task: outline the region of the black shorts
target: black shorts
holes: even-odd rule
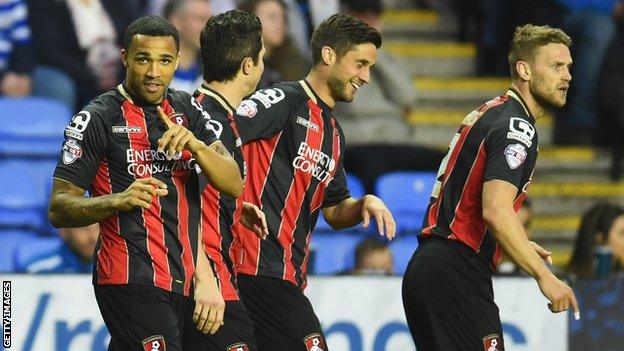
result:
[[[469,350],[504,351],[502,329],[498,308],[494,301],[491,276],[492,272],[487,264],[468,247],[458,242],[444,239],[430,238],[423,241],[410,260],[404,276],[402,290],[403,302],[408,324],[418,351],[460,351]]]
[[[215,334],[205,334],[198,330],[194,321],[193,323],[193,314],[195,306],[195,302],[189,297],[186,308],[183,346],[184,351],[256,351],[257,347],[255,342],[253,325],[244,304],[240,301],[226,301],[224,317],[224,323]]]
[[[255,336],[259,351],[314,351],[319,350],[328,351],[323,333],[318,319],[309,300],[298,287],[286,281],[276,278],[244,275],[240,273],[238,280],[240,293],[255,327]]]
[[[183,331],[183,317],[185,306],[185,297],[154,286],[142,284],[128,284],[126,285],[95,285],[94,289],[97,302],[103,318],[111,336],[108,351],[138,351],[153,350],[182,351],[181,338]]]

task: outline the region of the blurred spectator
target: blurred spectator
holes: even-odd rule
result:
[[[350,145],[375,142],[393,144],[408,143],[410,139],[410,127],[406,122],[406,118],[415,107],[416,95],[411,77],[405,74],[406,70],[390,55],[384,51],[383,46],[378,50],[376,64],[371,71],[370,81],[358,89],[358,98],[349,104],[337,104],[334,110],[334,115],[340,121]],[[376,29],[381,30],[381,14],[383,7],[381,0],[342,0],[345,12],[362,20]]]
[[[612,162],[610,172],[610,176],[612,180],[616,181],[621,179],[624,172],[624,138],[621,137],[624,135],[624,18],[620,17],[619,23],[620,27],[615,39],[612,42],[606,54],[603,62],[599,81],[598,108],[597,140],[606,140],[611,147],[612,157]],[[624,10],[621,6],[620,10]]]
[[[525,199],[520,208],[518,212],[518,217],[530,241],[532,234],[532,230],[531,226],[533,215],[533,213],[529,199]],[[500,262],[497,268],[496,275],[529,275],[524,272],[503,252]]]
[[[27,19],[27,10],[26,6],[22,0],[5,0],[0,5],[0,95],[11,97],[22,97],[30,94],[32,89],[32,84],[31,73],[34,67],[34,57],[32,51],[30,30]]]
[[[217,15],[228,11],[236,8],[237,1],[233,0],[210,0],[210,6],[212,15]],[[169,0],[147,0],[149,4],[148,5],[147,14],[151,14],[160,16],[165,17],[164,13],[164,9]]]
[[[174,74],[170,87],[188,92],[192,94],[202,83],[202,72],[200,54],[200,43],[199,39],[201,31],[208,20],[211,16],[211,2],[207,0],[171,0],[166,3],[164,10],[164,17],[172,23],[178,31],[180,36],[180,57],[178,61],[178,67]]]
[[[358,275],[394,275],[393,255],[387,244],[374,237],[368,237],[357,245],[355,252],[355,266],[351,274]]]
[[[68,103],[73,109],[82,106],[98,94],[115,86],[120,80],[120,47],[125,29],[137,15],[140,8],[138,2],[122,0],[68,0],[64,1],[30,0],[29,5],[30,18],[37,63],[47,67],[42,78],[51,80],[40,88],[47,91],[42,95],[58,94],[67,100],[74,100]],[[72,80],[64,84],[57,84],[56,79],[62,79],[67,76]]]
[[[303,79],[311,67],[311,63],[297,48],[294,44],[287,30],[288,26],[288,8],[286,4],[283,0],[246,0],[241,2],[239,8],[244,11],[255,14],[261,21],[263,28],[263,38],[266,52],[264,58],[265,70],[258,85],[258,89],[265,88],[282,81],[290,81]]]
[[[574,78],[570,85],[567,104],[557,115],[554,139],[556,144],[589,144],[593,142],[597,116],[597,107],[599,72],[606,52],[616,33],[616,25],[613,17],[621,17],[624,4],[622,0],[555,0],[569,11],[563,16],[562,27],[572,38],[573,42],[572,51],[574,62],[572,73]]]
[[[28,262],[19,263],[21,266],[16,267],[16,272],[39,273],[91,273],[91,263],[93,254],[99,234],[99,224],[94,224],[90,226],[82,228],[64,228],[59,230],[59,234],[65,243],[57,248],[53,248],[34,257]]]
[[[613,253],[612,260],[611,272],[621,272],[624,266],[624,209],[619,206],[607,203],[599,203],[594,206],[585,213],[582,218],[575,242],[574,249],[571,259],[567,268],[570,275],[579,278],[590,278],[595,276],[596,270],[595,252],[598,246],[608,246]]]

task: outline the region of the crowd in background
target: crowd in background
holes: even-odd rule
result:
[[[334,12],[343,11],[362,19],[372,26],[383,31],[381,17],[384,7],[380,0],[65,0],[0,0],[0,96],[11,98],[34,96],[58,100],[75,112],[97,95],[116,86],[123,80],[120,53],[125,28],[135,19],[145,14],[158,14],[168,19],[179,30],[181,57],[171,87],[192,92],[202,81],[198,34],[210,16],[235,8],[255,13],[262,22],[265,48],[265,70],[258,88],[267,87],[279,81],[302,79],[311,66],[308,44],[313,27]],[[538,0],[516,1],[509,0],[435,1],[419,0],[412,3],[419,8],[434,8],[444,1],[455,10],[458,24],[458,41],[474,41],[478,46],[477,73],[486,76],[508,76],[509,69],[505,55],[514,27],[524,23],[558,25],[573,37],[573,80],[567,106],[556,114],[555,143],[567,145],[598,145],[599,141],[612,147],[613,158],[612,179],[619,179],[622,174],[624,154],[624,43],[624,0]],[[423,148],[413,143],[412,128],[405,120],[418,104],[416,92],[410,77],[395,58],[382,47],[370,83],[360,89],[358,98],[350,104],[339,105],[334,112],[350,140],[346,168],[360,177],[369,192],[379,174],[398,169],[435,170],[443,155],[440,151]],[[564,271],[578,277],[595,276],[594,246],[609,247],[615,272],[624,268],[624,209],[604,203],[595,206],[583,216],[570,264]],[[57,265],[36,265],[42,258],[20,269],[36,272],[86,272],[90,270],[88,263],[98,234],[97,225],[88,228],[60,230],[60,235],[69,244],[50,254],[61,258]],[[366,239],[355,251],[355,274],[395,274],[391,254],[386,245],[374,239]],[[502,265],[506,273],[517,274],[517,268]],[[530,210],[527,210],[527,227],[530,223]]]

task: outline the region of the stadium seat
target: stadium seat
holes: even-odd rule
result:
[[[23,242],[28,242],[36,237],[36,234],[28,231],[10,230],[0,230],[0,273],[11,273],[15,271],[15,248]]]
[[[49,232],[46,212],[49,195],[49,187],[56,162],[49,160],[26,160],[0,160],[0,182],[3,186],[3,194],[0,198],[0,228],[27,228],[44,232]]]
[[[17,99],[9,98],[0,98],[0,109],[2,116],[3,128],[0,129],[0,156],[7,157],[44,157],[57,158],[59,154],[64,138],[63,132],[71,118],[70,109],[62,103],[49,99],[30,97]]]
[[[403,275],[410,259],[413,253],[416,249],[418,247],[418,243],[416,235],[404,235],[393,240],[389,245],[389,247],[393,254],[394,269],[396,275]]]
[[[15,272],[22,273],[26,273],[33,262],[37,259],[58,251],[60,246],[64,244],[62,239],[57,237],[37,237],[30,240],[19,243],[15,248],[14,256],[15,258]],[[50,265],[58,264],[58,262],[44,262],[46,260],[36,263],[41,265],[52,264]],[[46,267],[37,267],[40,269],[44,269]]]
[[[347,185],[350,191],[351,196],[355,198],[359,198],[365,195],[365,191],[364,186],[360,179],[355,176],[351,174],[347,173],[346,175]],[[325,220],[322,214],[320,212],[315,228],[315,232],[336,232]],[[350,232],[359,231],[358,226],[353,228],[345,229],[339,232]]]
[[[325,275],[332,275],[350,270],[354,267],[355,261],[354,257],[355,249],[362,237],[356,234],[336,233],[319,233],[312,236],[311,246],[313,258],[310,263],[310,270],[312,274]]]
[[[398,232],[407,232],[414,233],[420,231],[422,223],[429,201],[431,192],[436,179],[436,174],[432,172],[393,172],[382,175],[376,182],[376,191],[378,195],[386,204],[394,216],[397,226]]]

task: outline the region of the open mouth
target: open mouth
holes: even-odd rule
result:
[[[350,84],[355,90],[356,91],[357,91],[361,85],[361,84],[351,81],[350,80]]]
[[[161,87],[161,84],[155,83],[145,83],[144,86],[145,86],[147,91],[151,93],[155,93],[159,91]]]

